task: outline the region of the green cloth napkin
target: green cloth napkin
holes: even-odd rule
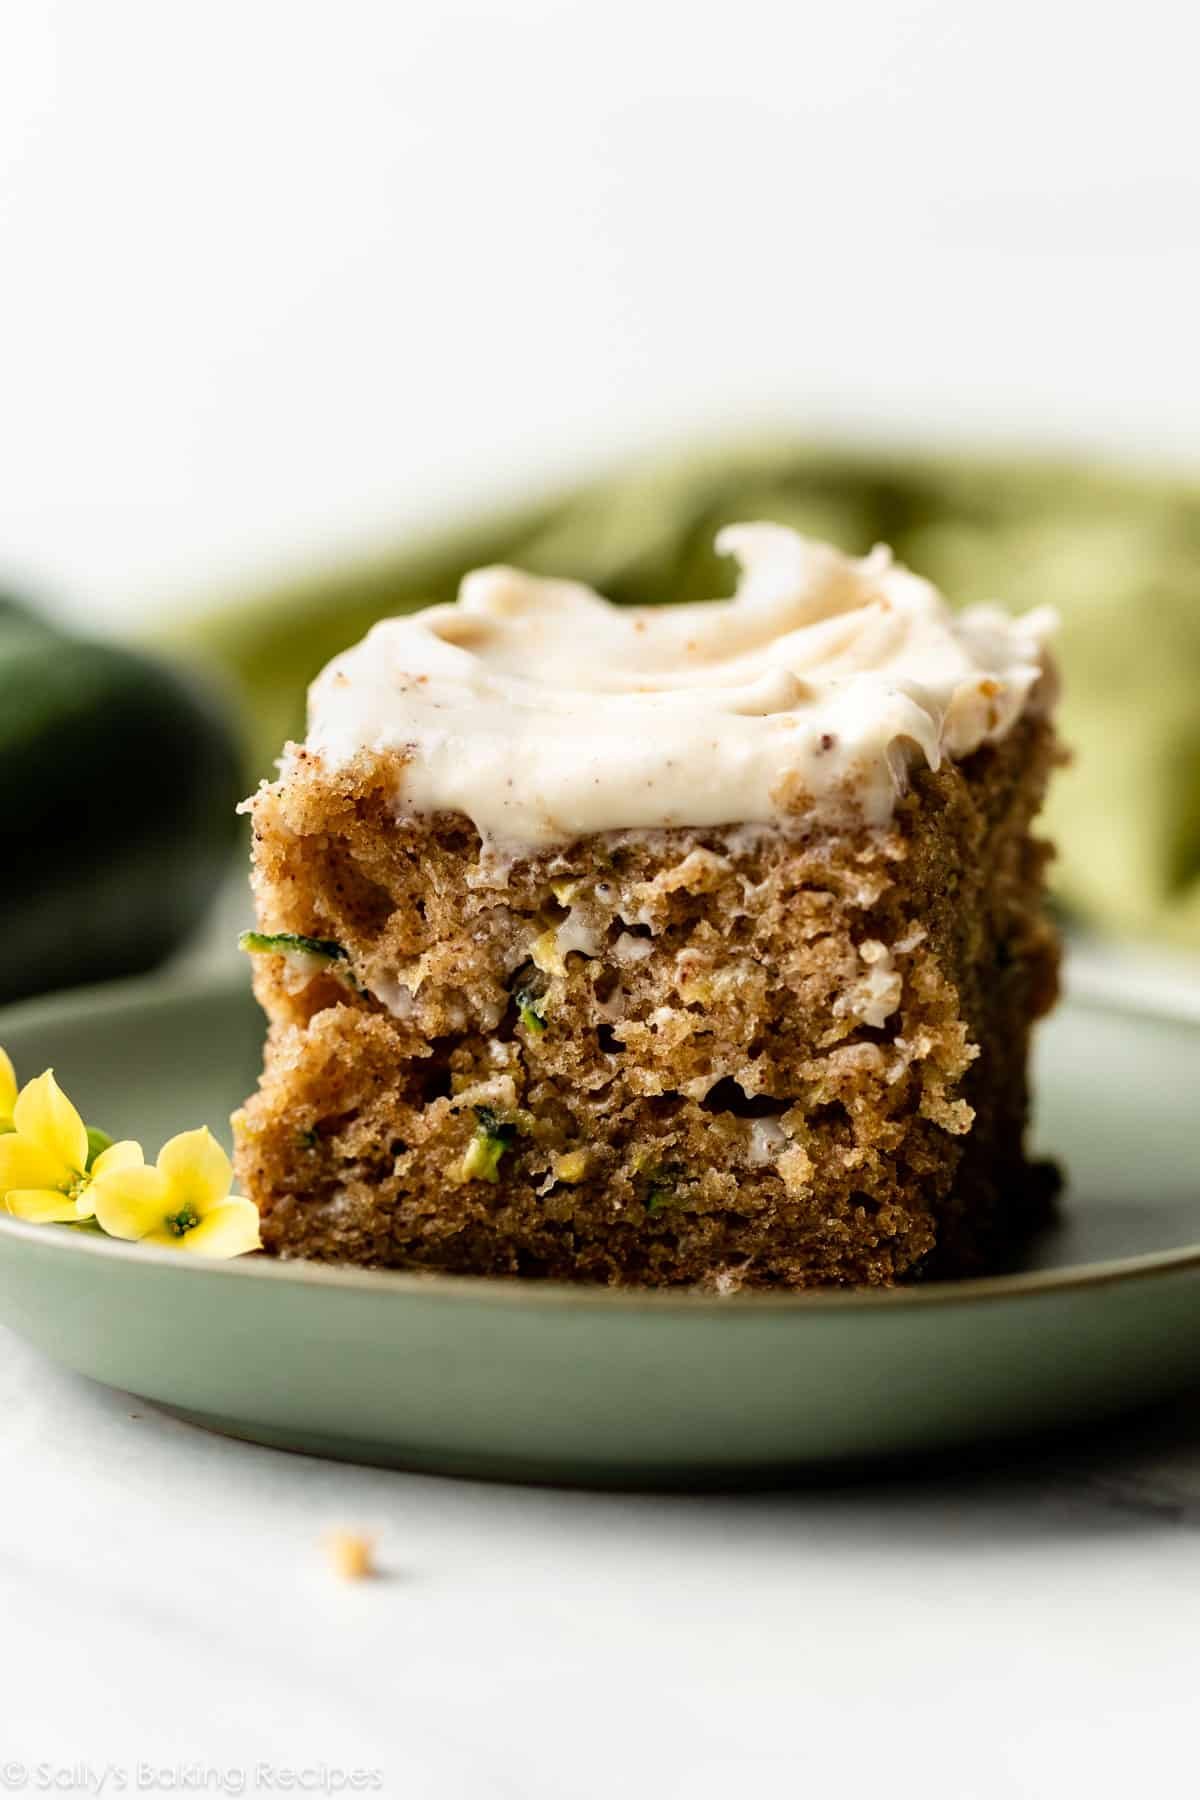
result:
[[[1096,925],[1200,944],[1200,482],[1099,466],[961,454],[909,454],[775,443],[731,448],[644,463],[575,491],[395,548],[368,561],[219,605],[171,630],[167,640],[224,667],[243,688],[256,775],[267,771],[284,738],[302,732],[305,685],[330,656],[359,637],[375,619],[453,597],[464,570],[494,561],[581,579],[617,600],[651,602],[708,597],[730,592],[733,569],[713,553],[713,536],[725,522],[775,519],[860,554],[881,540],[959,603],[994,599],[1015,610],[1050,602],[1062,613],[1061,659],[1066,685],[1061,724],[1076,761],[1058,780],[1048,825],[1061,846],[1055,885],[1064,905]]]

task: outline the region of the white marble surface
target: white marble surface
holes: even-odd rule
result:
[[[1200,1661],[1200,1408],[1195,1403],[1065,1448],[903,1479],[759,1495],[662,1497],[525,1489],[345,1467],[222,1440],[63,1372],[0,1331],[0,1494],[0,1792],[335,1792],[339,1772],[368,1771],[372,1792],[418,1800],[594,1800],[628,1792],[652,1800],[862,1795],[983,1800],[1191,1792]],[[322,1538],[342,1526],[377,1532],[380,1577],[350,1585],[334,1577]]]

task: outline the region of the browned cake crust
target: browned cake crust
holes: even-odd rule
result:
[[[1057,943],[1041,912],[1046,848],[1029,834],[1056,751],[1050,726],[1028,717],[999,744],[914,780],[889,829],[846,833],[737,828],[602,835],[495,870],[481,859],[478,833],[458,815],[395,822],[395,762],[366,758],[333,773],[304,751],[253,801],[255,888],[261,929],[334,941],[346,958],[328,963],[270,953],[256,957],[256,991],[270,1022],[261,1086],[236,1119],[238,1177],[261,1210],[264,1245],[276,1254],[373,1265],[709,1288],[870,1284],[991,1269],[1012,1254],[1046,1191],[1024,1160],[1029,1028],[1056,996]]]

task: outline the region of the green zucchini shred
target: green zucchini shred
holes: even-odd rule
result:
[[[501,1159],[515,1144],[518,1134],[515,1126],[502,1122],[491,1108],[478,1105],[475,1109],[477,1121],[476,1129],[464,1156],[461,1173],[464,1179],[498,1183]]]
[[[251,954],[279,954],[287,956],[306,956],[329,962],[348,961],[348,952],[335,941],[315,938],[289,932],[270,934],[254,931],[245,931],[238,938],[239,949]]]
[[[647,1184],[644,1203],[647,1213],[661,1213],[679,1200],[678,1185],[687,1172],[677,1163],[658,1166],[651,1166],[643,1171]]]
[[[517,979],[512,991],[512,996],[521,1024],[529,1032],[537,1036],[546,1029],[547,1020],[548,998],[546,977],[531,963],[526,963],[518,973]]]
[[[542,1013],[537,1010],[537,1004],[534,1000],[517,996],[517,1002],[520,1021],[526,1030],[536,1035],[545,1031],[547,1022]]]

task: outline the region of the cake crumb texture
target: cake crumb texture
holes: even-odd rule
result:
[[[397,756],[364,754],[336,768],[300,749],[252,802],[258,926],[341,947],[338,960],[266,952],[255,957],[255,986],[269,1025],[262,1082],[235,1119],[237,1175],[261,1210],[264,1247],[278,1255],[391,1267],[711,1289],[872,1285],[990,1270],[1010,1258],[1045,1205],[1047,1182],[1024,1158],[1029,1027],[1055,1000],[1059,949],[1041,908],[1047,848],[1029,830],[1057,753],[1050,723],[1027,715],[1004,738],[936,771],[919,769],[886,826],[731,827],[610,832],[498,862],[462,815],[396,818]]]

